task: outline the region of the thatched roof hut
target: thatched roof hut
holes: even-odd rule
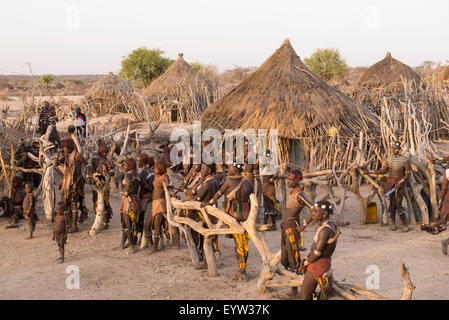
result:
[[[311,164],[311,154],[315,153],[317,158],[324,155],[328,151],[329,139],[334,140],[337,131],[338,142],[343,144],[356,135],[368,125],[377,125],[377,120],[367,109],[325,82],[309,70],[296,53],[287,38],[275,53],[270,57],[253,73],[237,87],[208,107],[201,117],[203,128],[212,127],[222,129],[278,129],[280,140],[280,150],[279,154],[281,162],[295,162],[298,158],[306,156],[300,161],[296,161],[298,165]],[[315,159],[316,163],[325,166],[324,159]],[[329,132],[335,136],[330,137]]]
[[[438,75],[438,82],[449,82],[449,66],[446,66]]]
[[[86,103],[91,110],[99,114],[104,114],[114,112],[129,112],[128,104],[133,99],[133,90],[129,84],[116,75],[111,72],[109,74],[92,85],[90,89],[86,92],[85,97]]]
[[[216,85],[195,69],[190,66],[183,58],[183,54],[180,53],[177,60],[167,69],[165,73],[150,83],[150,85],[143,90],[143,94],[151,105],[153,109],[160,112],[162,120],[168,122],[188,122],[197,119],[208,105],[213,102]]]
[[[409,82],[413,82],[418,85],[421,81],[421,78],[412,68],[393,58],[390,52],[387,52],[386,57],[382,60],[376,63],[369,68],[361,77],[358,84],[364,87],[374,87],[392,85],[403,82],[404,81]]]

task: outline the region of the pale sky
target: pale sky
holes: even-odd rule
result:
[[[310,56],[317,48],[337,48],[350,66],[368,66],[383,58],[388,50],[394,57],[411,66],[416,66],[427,60],[446,62],[449,58],[449,0],[371,0],[367,1],[345,0],[304,1],[300,0],[225,0],[221,1],[203,0],[141,0],[111,1],[99,0],[0,0],[0,74],[29,74],[26,62],[31,62],[34,74],[102,74],[119,71],[122,56],[141,46],[163,49],[168,57],[175,58],[179,52],[183,52],[185,60],[217,65],[222,70],[237,66],[258,66],[277,49],[285,38],[289,38],[298,55],[303,59]]]

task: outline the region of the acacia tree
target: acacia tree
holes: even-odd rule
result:
[[[210,64],[203,64],[199,62],[193,62],[189,64],[191,65],[191,67],[197,70],[205,76],[206,78],[213,79],[217,78],[219,74],[217,66]]]
[[[54,78],[53,80],[53,75],[49,74],[45,74],[40,77],[40,81],[41,83],[46,85],[47,89],[48,89],[50,83],[53,82]]]
[[[145,47],[141,47],[131,52],[129,55],[123,57],[121,64],[122,69],[119,74],[122,79],[136,81],[146,87],[153,80],[166,71],[167,68],[175,61],[163,56],[164,51],[157,49],[149,49]]]
[[[338,49],[333,49],[330,48],[326,49],[318,49],[314,52],[310,58],[303,59],[307,66],[311,71],[319,76],[326,81],[328,81],[334,77],[343,74],[347,70],[347,66],[344,60],[340,55]]]

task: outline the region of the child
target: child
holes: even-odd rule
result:
[[[61,264],[64,262],[64,247],[67,240],[67,236],[69,225],[68,217],[65,213],[65,206],[64,202],[58,202],[56,206],[56,216],[54,220],[54,225],[53,240],[57,240],[56,241],[59,247]]]
[[[32,239],[36,224],[39,219],[38,218],[37,214],[35,212],[35,198],[33,192],[33,185],[32,183],[28,183],[25,185],[25,189],[26,195],[23,201],[23,205],[22,206],[25,217],[28,221],[29,227],[29,236],[24,239]]]

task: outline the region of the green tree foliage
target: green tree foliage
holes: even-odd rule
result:
[[[135,81],[146,86],[153,80],[166,71],[166,69],[175,61],[163,56],[164,51],[157,49],[149,49],[145,47],[141,47],[131,52],[128,56],[123,57],[121,64],[122,69],[119,74],[122,79]]]
[[[54,78],[53,80],[53,75],[49,74],[44,74],[46,75],[41,75],[40,80],[41,83],[46,85],[48,89],[49,84],[52,82],[53,82]]]
[[[347,66],[344,60],[340,55],[338,49],[332,49],[318,49],[313,53],[311,57],[304,60],[306,65],[311,71],[319,76],[326,81],[328,81],[334,77],[342,74],[347,70]]]

